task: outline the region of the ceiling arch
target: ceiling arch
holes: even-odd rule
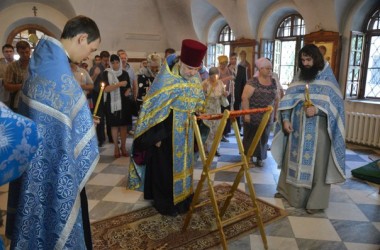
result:
[[[51,34],[55,37],[59,37],[61,33],[64,26],[68,19],[68,17],[55,8],[53,8],[49,5],[45,5],[40,3],[35,5],[40,11],[37,16],[34,16],[33,12],[31,11],[31,7],[30,3],[21,2],[16,4],[10,5],[5,9],[0,9],[0,22],[3,24],[0,29],[1,39],[3,45],[9,38],[10,34],[14,33],[18,29],[25,26],[30,25],[36,25],[44,28],[49,31],[48,34]],[[15,13],[21,13],[16,15]],[[29,15],[27,13],[30,11]]]
[[[76,14],[74,9],[69,0],[35,0],[32,2],[29,0],[16,0],[18,1],[10,0],[1,0],[0,3],[0,11],[1,11],[15,4],[25,4],[30,5],[30,14],[34,14],[33,11],[33,6],[37,6],[37,16],[39,15],[40,11],[37,4],[41,4],[49,6],[54,9],[55,9],[60,12],[68,18],[74,17]]]
[[[279,23],[284,17],[289,15],[292,14],[299,14],[296,7],[293,3],[294,2],[286,1],[288,2],[283,2],[278,4],[274,4],[263,13],[263,17],[260,22],[258,30],[257,39],[258,41],[262,38],[269,39],[274,39],[275,33],[276,30]]]
[[[41,31],[47,35],[55,38],[59,38],[60,32],[60,31],[56,26],[51,23],[46,21],[46,20],[41,19],[37,21],[34,19],[32,24],[28,17],[24,19],[21,19],[14,23],[13,24],[12,26],[8,28],[7,33],[8,35],[6,39],[6,43],[10,43],[11,44],[16,34],[26,29],[28,29],[32,28]]]
[[[215,22],[219,24],[221,20],[226,25],[226,21],[217,8],[206,1],[202,0],[193,0],[191,4],[191,12],[193,24],[194,28],[199,40],[206,42],[211,42],[215,40],[215,26]],[[220,25],[216,24],[219,28]]]
[[[209,26],[208,38],[208,42],[211,43],[217,43],[219,39],[219,35],[222,28],[227,24],[226,20],[222,16],[218,16],[218,17],[214,19],[210,27]]]

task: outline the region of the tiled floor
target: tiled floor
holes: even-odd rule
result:
[[[263,167],[250,169],[257,196],[273,204],[286,209],[288,216],[266,226],[266,232],[270,249],[279,250],[333,249],[364,250],[380,250],[380,196],[378,192],[378,187],[372,186],[357,179],[351,178],[351,170],[374,160],[380,158],[380,150],[371,149],[359,146],[349,145],[346,151],[347,158],[346,165],[347,180],[344,184],[332,185],[329,207],[322,213],[311,215],[307,214],[303,209],[295,209],[289,206],[285,200],[274,198],[279,172],[275,163],[270,154]],[[142,193],[126,189],[126,177],[128,172],[129,158],[124,157],[117,159],[113,159],[113,145],[107,144],[101,150],[101,158],[99,163],[86,186],[89,203],[91,221],[95,221],[137,209],[149,205],[149,201],[143,200]],[[220,166],[228,162],[236,161],[238,154],[235,137],[229,136],[230,143],[222,143],[220,150],[222,156],[214,160],[215,166]],[[264,249],[258,231],[252,234],[229,243],[229,249]],[[217,172],[214,177],[215,183],[224,182],[231,182],[235,176],[233,171]],[[0,191],[0,210],[6,210],[7,186],[1,186]],[[199,180],[201,172],[201,166],[199,162],[194,171],[194,179]],[[245,183],[241,182],[239,188],[246,189]],[[0,227],[0,234],[4,236],[4,227]],[[133,138],[128,138],[127,145],[131,144]]]

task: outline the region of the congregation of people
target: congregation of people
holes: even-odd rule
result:
[[[181,50],[167,49],[162,57],[156,52],[141,60],[137,70],[128,61],[128,54],[123,48],[114,53],[103,51],[93,57],[92,65],[85,63],[87,58],[96,52],[101,40],[99,29],[94,21],[84,16],[77,16],[67,22],[59,40],[46,36],[41,39],[31,55],[31,47],[27,41],[19,41],[15,47],[6,43],[2,48],[4,58],[0,60],[0,124],[16,124],[8,131],[0,131],[0,137],[15,134],[19,139],[0,146],[1,156],[0,161],[2,178],[0,184],[9,183],[6,235],[11,241],[11,249],[92,249],[92,242],[85,185],[100,158],[99,151],[107,142],[113,144],[113,158],[130,157],[127,188],[144,192],[144,199],[153,200],[153,205],[162,215],[175,216],[188,212],[193,196],[194,145],[195,141],[191,114],[219,114],[226,110],[245,110],[273,106],[273,112],[253,155],[246,155],[249,166],[265,168],[265,160],[270,149],[281,171],[275,197],[286,199],[292,206],[305,209],[309,213],[316,213],[327,208],[331,184],[345,181],[344,162],[344,108],[342,95],[331,68],[315,45],[305,45],[298,53],[298,72],[285,91],[273,69],[273,63],[268,58],[257,58],[252,66],[245,50],[217,57],[217,65],[207,68],[204,64],[207,46],[193,39],[183,39]],[[243,140],[244,152],[248,151],[262,118],[262,112],[237,117],[237,123]],[[218,120],[205,120],[203,124],[209,128],[205,139],[205,151],[209,153],[219,124]],[[232,134],[230,120],[224,129],[222,143],[228,143]],[[127,136],[133,137],[133,145],[127,148]],[[14,61],[15,49],[20,58]],[[271,146],[269,138],[272,132],[274,136]],[[216,157],[223,153],[217,150]],[[15,131],[15,125],[22,127]]]

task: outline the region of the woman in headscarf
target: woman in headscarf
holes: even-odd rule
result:
[[[272,75],[272,64],[267,58],[259,58],[256,62],[256,66],[258,70],[258,75],[253,77],[252,79],[248,81],[244,88],[242,96],[242,109],[264,108],[270,105],[275,108],[276,99],[278,99],[276,82]],[[244,116],[244,131],[243,144],[245,152],[247,152],[250,146],[262,119],[263,113],[257,113]],[[263,162],[267,157],[267,145],[269,137],[272,119],[270,119],[262,135],[253,155],[256,159],[255,164],[260,167],[263,167]],[[249,160],[251,161],[251,156],[249,156]]]
[[[227,97],[229,93],[225,89],[223,82],[219,78],[219,71],[217,67],[212,67],[209,71],[209,77],[202,82],[203,89],[205,93],[206,100],[205,101],[205,114],[221,114],[222,96]],[[218,127],[221,120],[203,120],[204,124],[210,128],[208,136],[205,143],[205,148],[207,152],[209,152]],[[217,151],[215,156],[220,156],[219,152]]]
[[[109,123],[111,127],[112,138],[114,143],[114,157],[119,159],[120,155],[129,156],[126,149],[127,127],[128,125],[132,125],[131,107],[128,107],[130,102],[128,100],[131,90],[131,86],[128,73],[122,69],[122,65],[120,59],[117,55],[113,54],[110,57],[110,68],[107,68],[103,73],[102,78],[106,85],[104,89],[106,109],[109,114],[108,119],[110,119]],[[120,132],[121,144],[119,149],[118,136]]]

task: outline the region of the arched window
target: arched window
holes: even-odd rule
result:
[[[235,40],[235,37],[232,30],[231,29],[229,25],[225,25],[220,32],[219,37],[219,43],[229,42]]]
[[[276,39],[273,58],[274,62],[274,72],[279,74],[280,83],[284,85],[288,85],[292,80],[296,72],[297,66],[297,52],[302,48],[303,44],[303,39],[305,32],[305,26],[303,18],[297,14],[293,14],[286,17],[282,20],[278,26],[275,37]]]
[[[260,39],[260,48],[259,57],[265,57],[271,60],[273,64],[273,71],[279,75],[279,79],[285,90],[293,78],[297,68],[297,53],[302,48],[305,31],[305,26],[303,18],[298,14],[293,14],[285,17],[280,21],[274,35],[275,39]]]
[[[351,32],[349,61],[346,85],[346,98],[369,99],[380,99],[380,7],[378,7],[369,13],[363,26],[363,32]]]
[[[11,44],[15,47],[17,42],[21,40],[25,40],[26,41],[30,44],[31,48],[31,52],[33,52],[35,47],[43,35],[55,36],[52,33],[42,26],[31,24],[28,25],[24,25],[13,30],[9,35],[7,39],[7,43]],[[15,59],[18,59],[19,56],[15,52]]]
[[[235,37],[232,30],[228,24],[226,24],[221,30],[219,33],[218,42],[219,43],[214,44],[210,44],[208,45],[207,60],[207,65],[208,69],[210,67],[217,66],[217,57],[220,55],[225,55],[229,56],[230,52],[230,42],[235,40]]]
[[[299,15],[294,14],[284,18],[283,20],[278,27],[276,37],[279,38],[302,36],[303,36],[305,32],[305,27],[303,18]]]

